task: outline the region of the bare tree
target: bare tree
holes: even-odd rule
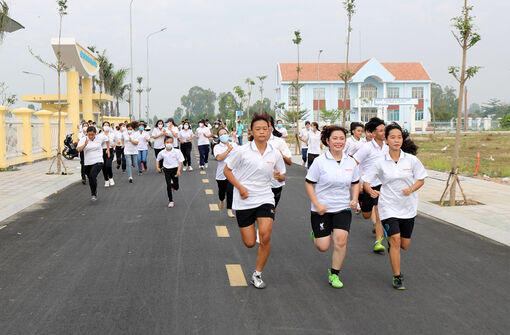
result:
[[[267,75],[263,75],[261,76],[257,76],[260,82],[260,86],[259,88],[261,96],[260,100],[261,102],[259,110],[259,113],[263,112],[262,111],[263,101],[263,83],[264,81],[267,77]]]
[[[298,31],[294,31],[294,39],[291,41],[296,45],[297,49],[297,69],[296,67],[297,76],[296,80],[292,82],[291,86],[293,86],[296,90],[296,107],[297,109],[295,115],[295,119],[294,121],[296,125],[295,135],[296,143],[297,143],[296,148],[296,154],[301,150],[300,145],[299,136],[300,124],[299,126],[300,116],[299,118],[300,112],[300,88],[303,86],[299,84],[300,73],[301,71],[300,63],[300,59],[299,46],[302,41],[299,29]]]
[[[348,64],[349,66],[349,58],[350,38],[351,30],[352,32],[351,21],[352,17],[355,12],[355,0],[347,0],[343,1],[344,7],[347,13],[347,17],[348,25],[346,43],[346,58],[345,67],[344,71],[339,74],[340,78],[344,83],[343,108],[342,109],[342,126],[345,127],[346,121],[347,105],[348,83],[352,79],[353,73],[349,69]]]
[[[467,5],[467,0],[464,0],[464,4],[461,15],[451,19],[453,28],[455,29],[452,33],[462,50],[462,63],[460,68],[457,66],[449,66],[449,72],[459,83],[459,93],[455,142],[452,166],[446,185],[445,189],[440,199],[440,204],[443,205],[447,191],[450,190],[450,198],[449,200],[450,206],[455,206],[456,186],[458,184],[465,202],[468,202],[462,188],[458,176],[458,163],[460,144],[461,121],[463,108],[463,100],[464,88],[466,81],[474,77],[481,67],[477,66],[470,66],[466,68],[466,59],[467,51],[477,43],[482,38],[477,32],[473,23],[474,17],[469,14],[473,7]]]

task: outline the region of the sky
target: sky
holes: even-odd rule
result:
[[[243,85],[246,78],[267,75],[264,87],[265,95],[274,101],[276,84],[276,63],[281,62],[297,62],[296,46],[292,43],[293,31],[300,30],[303,39],[300,48],[302,62],[316,62],[318,51],[322,48],[321,62],[344,62],[347,22],[341,0],[214,0],[133,0],[133,75],[147,78],[146,38],[148,34],[166,27],[166,31],[150,37],[150,116],[169,117],[180,104],[180,97],[195,85],[211,89],[217,93],[231,91],[234,86]],[[373,57],[382,62],[421,62],[434,82],[458,88],[458,84],[448,73],[448,66],[461,64],[461,50],[451,33],[451,18],[460,14],[463,0],[357,0],[356,12],[353,17],[350,60],[356,62]],[[28,46],[50,62],[56,60],[50,45],[51,37],[58,37],[58,17],[55,0],[6,0],[10,8],[10,16],[25,26],[24,30],[7,35],[0,47],[0,82],[7,82],[10,92],[18,95],[42,93],[41,78],[22,74],[23,70],[42,74],[46,81],[46,93],[57,93],[57,75],[36,60],[28,51]],[[483,39],[468,52],[468,65],[483,66],[478,75],[468,83],[468,103],[483,103],[494,97],[509,103],[510,53],[508,13],[510,9],[510,1],[495,0],[491,1],[469,1],[474,7],[475,23]],[[73,37],[83,46],[95,45],[100,50],[105,49],[110,60],[118,68],[130,66],[129,23],[129,0],[68,0],[68,13],[63,22],[63,37]],[[121,106],[121,115],[128,115],[128,105],[124,102]],[[28,106],[26,102],[18,101],[17,107]],[[133,111],[138,112],[138,97]],[[143,95],[142,104],[144,111],[146,100]]]

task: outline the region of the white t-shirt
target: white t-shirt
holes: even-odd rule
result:
[[[224,160],[220,161],[218,161],[216,173],[216,180],[225,180],[226,178],[223,172],[227,159],[232,156],[235,152],[238,144],[231,142],[228,143],[232,146],[232,152],[228,153]],[[215,145],[213,151],[214,157],[216,157],[221,154],[227,151],[228,150],[228,146],[221,142],[219,144]]]
[[[122,141],[123,135],[121,131],[119,130],[115,130],[114,133],[114,137],[115,145],[118,146],[122,146]]]
[[[198,137],[197,145],[199,146],[202,145],[209,145],[209,138],[205,136],[209,136],[211,133],[209,128],[207,127],[200,127],[196,129],[196,134]]]
[[[282,126],[282,128],[278,128],[277,126],[276,130],[282,134],[282,137],[287,137],[288,135],[288,133],[285,127]]]
[[[88,134],[81,132],[79,132],[77,136],[78,140],[82,140],[80,139],[84,137]]]
[[[165,143],[164,143],[166,135],[165,137],[165,135],[155,138],[155,136],[157,136],[161,134],[165,134],[165,129],[160,129],[157,127],[153,129],[152,134],[153,139],[154,137],[154,141],[153,143],[154,149],[164,149],[165,147]]]
[[[403,189],[412,187],[417,181],[427,178],[427,173],[424,167],[418,158],[401,150],[399,159],[396,164],[392,159],[389,153],[387,153],[377,161],[371,169],[362,178],[372,186],[377,179],[382,183],[378,203],[378,208],[380,219],[383,220],[391,217],[405,219],[414,218],[417,214],[418,200],[418,196],[417,192],[413,192],[409,196],[405,196],[402,192]]]
[[[376,162],[388,152],[388,146],[384,141],[382,148],[378,145],[375,139],[372,139],[372,141],[364,143],[361,147],[353,156],[353,157],[359,164],[361,179],[366,180],[364,176],[366,174],[372,169]],[[373,187],[381,184],[380,180],[376,178],[369,184]]]
[[[181,129],[183,130],[179,131],[178,138],[185,142],[191,142],[191,139],[192,141],[194,135],[192,130],[190,129]]]
[[[340,163],[336,161],[329,150],[315,159],[306,176],[306,181],[315,184],[315,191],[318,202],[328,207],[326,213],[333,213],[350,208],[350,192],[351,184],[359,181],[359,169],[355,160],[351,157],[343,154]],[[312,202],[311,207],[311,211],[317,212]]]
[[[169,151],[165,149],[159,152],[157,157],[157,161],[159,161],[163,160],[163,167],[167,169],[176,168],[180,165],[178,164],[184,162],[184,158],[182,152],[178,149],[173,148],[173,149]]]
[[[89,139],[87,144],[83,150],[84,154],[84,165],[93,165],[97,163],[103,163],[103,157],[102,144],[107,140],[105,136],[96,135],[93,141]],[[89,136],[83,136],[78,143],[78,147],[84,145]]]
[[[310,130],[305,127],[300,132],[299,136],[304,140],[308,140],[309,136],[309,134]],[[301,148],[304,149],[308,148],[308,145],[303,141],[301,141]]]
[[[140,131],[137,131],[138,137],[138,142],[137,149],[140,151],[144,150],[148,150],[148,143],[150,139],[150,136],[148,132],[144,131],[143,130],[140,134]]]
[[[347,138],[343,153],[351,156],[355,154],[361,147],[365,143],[360,137],[360,140],[356,140],[354,136],[351,135],[349,138]]]
[[[172,126],[170,130],[170,128],[166,128],[166,130],[167,136],[171,136],[173,139],[173,144],[174,148],[178,147],[179,143],[178,140],[178,136],[179,130],[177,126]],[[173,135],[176,134],[175,136]]]
[[[313,130],[309,130],[308,149],[308,154],[314,154],[319,155],[321,152],[321,146],[320,148],[321,142],[321,132],[317,130],[315,133]]]
[[[130,139],[131,139],[136,142],[139,140],[139,133],[133,130],[131,134],[129,134],[127,130],[124,134],[124,144],[125,142],[124,154],[127,155],[138,154],[138,151],[137,144],[133,144]]]
[[[291,158],[292,156],[291,152],[287,144],[284,139],[277,137],[276,137],[271,134],[270,140],[267,142],[273,146],[273,148],[285,156]],[[280,182],[273,177],[271,180],[271,188],[277,188],[281,187],[285,185],[285,181],[281,182]]]
[[[107,142],[109,142],[110,149],[114,148],[115,146],[115,137],[114,133],[110,130],[107,136],[105,132],[103,132],[95,136],[100,136],[104,137],[104,140],[102,145],[102,149],[106,149],[107,147]]]
[[[283,160],[281,154],[268,143],[265,152],[261,155],[254,141],[239,147],[232,156],[228,158],[226,164],[232,170],[236,179],[248,190],[248,198],[242,200],[238,191],[235,187],[233,198],[233,209],[239,210],[256,208],[264,204],[270,204],[274,206],[274,195],[271,189],[271,181],[275,169],[285,175],[286,168]]]

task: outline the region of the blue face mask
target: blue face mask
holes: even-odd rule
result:
[[[143,131],[144,129],[144,127],[143,126],[139,126],[139,130]]]
[[[278,124],[277,126],[278,128],[282,128],[283,126],[283,124]]]
[[[219,138],[222,143],[227,143],[229,139],[229,135],[227,134],[222,134],[224,135],[220,135]]]

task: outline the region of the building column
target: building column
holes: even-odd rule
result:
[[[65,120],[67,115],[67,113],[63,112],[61,112],[61,120],[60,135],[61,135],[59,140],[62,146],[66,136],[66,124]],[[58,117],[59,113],[58,112],[54,112],[52,116],[54,120],[55,119],[58,123]]]
[[[7,168],[6,157],[6,138],[5,119],[5,115],[9,110],[9,108],[5,106],[0,106],[0,168]]]
[[[361,122],[361,83],[358,83],[358,121]]]
[[[35,115],[43,121],[43,145],[42,147],[44,151],[45,157],[49,158],[52,156],[51,147],[51,119],[53,115],[53,112],[46,110],[41,110],[34,113],[34,115]]]
[[[24,161],[29,162],[27,163],[33,162],[32,153],[32,140],[31,121],[31,117],[34,111],[34,110],[26,108],[19,108],[12,111],[12,113],[22,120],[22,138],[23,150],[22,152],[25,157]]]
[[[415,133],[416,129],[416,119],[415,121],[416,115],[416,108],[413,104],[410,109],[410,133]]]
[[[74,71],[67,71],[67,97],[68,109],[67,107],[69,118],[72,123],[72,129],[77,129],[80,122],[80,116],[79,114],[80,110],[79,97],[80,99],[79,84],[79,76],[78,72]]]
[[[383,107],[377,107],[377,117],[384,120],[383,111]]]
[[[93,112],[92,89],[92,78],[83,78],[82,81],[82,110],[83,114],[82,116],[83,120],[87,121],[93,119]]]

